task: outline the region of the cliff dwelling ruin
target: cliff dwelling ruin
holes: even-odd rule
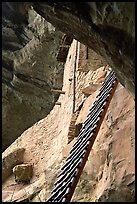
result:
[[[103,113],[103,104],[106,105],[109,99],[104,97],[111,95],[111,90],[115,89],[109,105],[106,110],[95,139],[72,196],[71,197],[72,202],[135,202],[135,64],[135,2],[129,2],[17,2],[2,2],[2,202],[47,202],[53,194],[55,200],[65,202],[62,192],[69,184],[70,175],[67,181],[62,176],[61,183],[56,184],[58,176],[63,168],[68,168],[74,167],[74,163],[78,163],[81,157],[77,161],[73,159],[79,155],[83,147],[79,140],[85,127],[92,129],[97,124],[90,124],[101,116],[97,112]],[[67,159],[72,152],[72,164],[66,165]],[[83,139],[92,134],[86,129]],[[73,147],[77,147],[77,141],[79,147],[72,151]],[[59,193],[60,197],[56,195],[59,189]],[[98,109],[92,109],[95,105]],[[117,82],[116,87],[112,86]]]

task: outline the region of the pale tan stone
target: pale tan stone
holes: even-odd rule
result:
[[[101,84],[89,84],[89,86],[85,87],[84,89],[83,87],[82,93],[86,96],[88,96],[92,94],[101,87]]]
[[[9,195],[11,196],[6,197],[3,201],[4,202],[20,202],[25,201],[29,199],[42,189],[42,188],[45,184],[45,177],[44,173],[39,177],[41,178],[37,179],[34,183],[32,183],[29,185],[23,188],[17,192],[12,195],[14,196]]]
[[[134,189],[135,159],[135,104],[133,99],[126,89],[119,84],[107,112],[87,161],[71,201],[76,202],[87,201],[91,202],[96,201],[129,201],[133,201],[134,197]],[[66,157],[68,156],[71,149],[76,140],[76,138],[67,145],[69,128],[72,117],[73,87],[68,79],[73,77],[73,73],[75,53],[75,40],[72,44],[65,67],[64,76],[64,83],[62,89],[66,91],[66,94],[60,96],[58,101],[61,101],[61,107],[55,106],[48,116],[34,125],[22,134],[18,141],[16,141],[8,148],[10,149],[14,148],[18,145],[25,147],[24,162],[34,164],[34,174],[31,180],[34,183],[44,170],[47,184],[44,186],[46,199],[50,196],[57,176],[65,162]],[[81,73],[77,72],[76,99],[76,110],[83,100],[84,96],[82,93],[82,89],[88,86],[89,82],[91,82],[91,72],[85,73]],[[77,124],[84,123],[90,108],[95,100],[98,93],[98,89],[86,99],[80,112],[80,114],[77,120]],[[18,199],[22,199],[20,194],[18,194]],[[71,59],[69,58],[71,54]]]
[[[9,176],[12,174],[12,169],[15,165],[20,164],[23,162],[23,158],[25,150],[25,148],[17,148],[12,150],[11,148],[11,151],[7,151],[7,152],[5,151],[2,155],[2,182],[6,180],[8,177]]]

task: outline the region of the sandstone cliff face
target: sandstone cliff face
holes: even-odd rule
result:
[[[54,95],[49,91],[54,85],[57,89],[62,87],[62,82],[63,68],[62,64],[58,63],[55,56],[57,52],[59,41],[63,34],[55,29],[51,24],[47,23],[44,19],[51,23],[56,27],[73,38],[78,40],[101,55],[114,70],[121,83],[134,95],[135,79],[134,65],[135,19],[135,9],[134,2],[82,2],[80,3],[74,2],[2,2],[2,38],[3,78],[3,119],[3,150],[27,128],[40,119],[49,113],[56,101],[59,95]],[[85,72],[87,69],[85,65]]]
[[[53,94],[50,90],[55,87],[59,89],[62,88],[63,70],[63,63],[58,62],[56,57],[63,34],[55,29],[51,24],[47,22],[39,15],[32,9],[31,9],[26,13],[28,22],[22,27],[24,34],[20,31],[19,26],[17,21],[20,16],[18,4],[15,4],[13,8],[7,7],[10,5],[3,2],[3,19],[2,38],[3,42],[2,49],[2,56],[3,60],[2,67],[2,133],[2,146],[3,150],[9,146],[21,133],[35,123],[48,114],[51,110],[56,101],[60,94]],[[17,11],[16,16],[14,9],[15,5]],[[9,15],[5,12],[9,11]],[[11,23],[9,26],[9,21]],[[14,22],[16,24],[11,24]]]
[[[135,89],[135,51],[135,6],[134,2],[62,2],[34,2],[33,5],[35,10],[46,19],[63,32],[70,35],[75,39],[86,45],[92,49],[105,58],[105,59],[115,72],[117,76],[120,81],[134,96]]]
[[[72,201],[93,201],[93,202],[134,201],[135,191],[134,193],[135,171],[135,125],[134,121],[135,106],[133,98],[123,86],[119,84],[112,100],[93,147],[73,196]],[[50,195],[57,175],[59,172],[72,146],[76,140],[75,137],[68,145],[68,134],[71,123],[72,116],[73,96],[73,79],[74,63],[76,51],[76,41],[74,40],[69,51],[64,71],[63,86],[62,90],[66,92],[57,99],[60,104],[55,106],[48,116],[36,123],[22,134],[17,140],[4,151],[3,155],[5,156],[18,147],[25,148],[24,157],[24,163],[28,163],[33,165],[33,176],[30,182],[27,186],[27,193],[32,195],[32,187],[35,183],[41,181],[41,176],[44,174],[39,194],[37,195],[33,191],[33,196],[29,197],[32,202],[46,201]],[[84,72],[84,60],[87,69],[87,62],[85,58],[81,59],[80,54],[85,48],[79,44],[78,49],[79,53],[77,61],[76,82],[76,101],[75,112],[81,107],[75,125],[81,124],[86,118],[89,109],[94,101],[99,90],[99,88],[107,72],[109,66],[98,67],[98,71],[91,70]],[[22,187],[23,192],[25,192],[25,185],[23,188],[20,184],[16,184],[12,176],[11,175],[3,185],[3,193],[4,201],[9,194],[7,192],[13,192],[14,186],[18,189]],[[16,197],[23,194],[17,190],[15,198]],[[87,92],[89,90],[89,95],[84,95],[85,87]],[[17,199],[21,201],[21,196]],[[80,105],[83,101],[83,106]],[[14,201],[14,196],[12,198]]]
[[[103,202],[113,202],[134,201],[134,193],[135,165],[135,154],[134,150],[135,146],[135,135],[134,106],[134,102],[126,90],[119,84],[108,110],[104,121],[99,132],[96,140],[94,144],[85,167],[83,174],[76,189],[74,197],[73,196],[74,201],[83,199],[83,201],[86,199],[90,201]],[[95,95],[98,93],[96,92],[88,97],[80,113],[76,123],[80,123],[84,122],[90,106],[92,102],[93,103]],[[90,191],[92,192],[92,196],[90,195]]]

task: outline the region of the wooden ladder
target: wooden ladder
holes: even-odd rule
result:
[[[82,172],[87,160],[92,147],[99,131],[101,125],[103,121],[108,108],[115,91],[117,87],[118,81],[116,78],[115,73],[111,70],[109,74],[106,78],[101,88],[99,93],[96,98],[96,101],[94,102],[92,107],[90,108],[89,113],[86,120],[83,124],[83,126],[81,129],[76,142],[73,146],[70,152],[68,157],[67,157],[65,165],[61,168],[61,172],[58,176],[57,178],[58,178],[54,185],[54,190],[53,188],[51,197],[45,202],[70,202],[71,199]]]

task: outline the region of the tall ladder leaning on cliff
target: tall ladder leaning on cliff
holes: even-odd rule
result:
[[[110,71],[103,84],[98,95],[97,96],[95,101],[89,111],[89,113],[85,122],[84,122],[76,141],[71,150],[68,157],[67,157],[65,165],[61,168],[61,173],[57,176],[57,180],[54,185],[55,186],[53,190],[52,189],[52,193],[51,197],[45,202],[70,202],[71,199],[77,184],[81,175],[86,162],[99,130],[104,118],[112,98],[117,87],[118,81],[116,78],[114,71]]]

